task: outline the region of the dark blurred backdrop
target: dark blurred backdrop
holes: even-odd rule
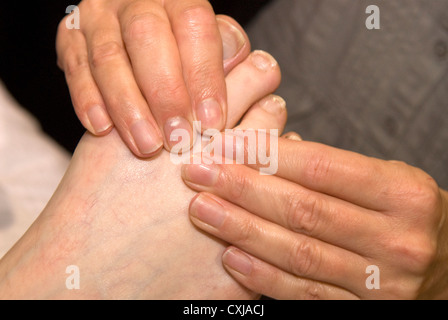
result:
[[[73,110],[63,74],[56,66],[55,39],[57,26],[64,15],[67,6],[75,3],[64,0],[41,0],[30,5],[29,2],[3,0],[0,4],[0,78],[19,103],[36,116],[42,125],[42,129],[69,151],[72,152],[84,131]],[[229,15],[233,17],[244,26],[254,17],[261,7],[267,4],[271,0],[210,0],[216,13]]]

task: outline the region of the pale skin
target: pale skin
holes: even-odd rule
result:
[[[115,127],[132,152],[139,157],[151,157],[158,153],[164,144],[167,150],[171,150],[172,142],[168,139],[174,129],[183,129],[191,132],[193,119],[201,121],[204,129],[212,128],[222,130],[226,122],[228,104],[224,76],[249,49],[244,31],[228,17],[216,16],[208,0],[84,0],[79,4],[80,30],[66,28],[66,21],[72,17],[65,17],[59,26],[57,40],[58,64],[65,73],[75,110],[82,123],[93,135],[105,135]],[[220,33],[225,35],[221,40]]]
[[[233,245],[223,254],[223,262],[226,268],[241,284],[254,291],[279,299],[448,299],[448,193],[438,187],[433,178],[421,170],[401,162],[381,160],[311,142],[301,141],[295,136],[295,141],[279,139],[279,168],[276,176],[259,176],[256,165],[185,165],[182,172],[184,180],[192,189],[202,192],[191,202],[190,213],[192,222],[201,229]],[[380,274],[379,290],[369,290],[365,283],[370,273],[366,274],[367,266],[378,266]]]
[[[135,157],[129,150],[115,129],[107,135],[99,138],[87,133],[80,142],[69,167],[59,187],[43,212],[25,234],[0,262],[0,299],[73,299],[241,299],[255,298],[259,295],[239,285],[224,269],[220,259],[225,247],[224,243],[197,230],[190,222],[188,216],[188,205],[195,193],[183,184],[180,173],[180,165],[174,165],[170,160],[169,153],[163,150],[157,157],[147,160]],[[226,76],[229,107],[226,127],[232,128],[251,105],[250,111],[243,119],[239,126],[282,130],[286,120],[285,102],[279,97],[267,95],[275,90],[280,81],[280,72],[275,60],[266,53],[257,51],[247,57]],[[67,277],[66,268],[71,265],[79,266],[81,290],[67,290],[65,283]]]
[[[260,177],[255,169],[238,166],[222,166],[214,186],[202,186],[196,181],[187,181],[186,168],[183,175],[188,185],[198,191],[208,192],[193,200],[190,210],[192,220],[199,228],[233,244],[222,257],[225,267],[243,285],[257,292],[279,299],[324,298],[342,299],[373,298],[446,298],[448,248],[446,215],[448,194],[439,188],[431,177],[420,170],[401,163],[379,160],[309,142],[300,142],[297,134],[290,134],[291,141],[280,142],[280,170],[276,177]],[[230,28],[226,16],[215,19],[208,2],[204,0],[123,0],[105,1],[84,0],[80,6],[82,26],[78,32],[67,32],[62,22],[58,35],[59,66],[65,71],[76,111],[82,123],[92,134],[105,135],[114,125],[133,153],[141,157],[151,157],[159,152],[163,143],[167,149],[172,148],[167,140],[166,124],[170,118],[201,119],[206,126],[220,128],[225,123],[227,102],[223,82],[222,59],[224,59],[224,74],[249,50],[247,42],[241,42],[241,27]],[[213,198],[225,208],[226,216],[219,227],[203,222],[200,208],[212,202]],[[381,272],[381,290],[366,290],[367,265],[377,265]],[[222,112],[197,112],[201,102],[210,98],[217,100]],[[215,38],[217,29],[229,31],[229,37]],[[235,270],[236,265],[245,266],[245,272]],[[97,106],[103,111],[102,116],[92,110]],[[205,179],[202,173],[194,175],[197,180]],[[157,90],[159,85],[170,90]],[[116,80],[117,69],[122,77]],[[141,125],[142,118],[148,125]]]

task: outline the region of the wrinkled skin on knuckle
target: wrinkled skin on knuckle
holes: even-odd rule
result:
[[[109,97],[109,102],[107,106],[107,110],[111,116],[114,120],[115,127],[119,130],[125,130],[130,127],[131,123],[135,118],[139,111],[138,106],[132,97],[133,96],[128,90],[124,90],[119,96],[113,96]]]
[[[94,68],[98,68],[104,65],[104,64],[121,56],[122,47],[118,42],[114,41],[106,41],[108,42],[94,44],[90,49],[90,59],[91,63]]]
[[[315,206],[307,204],[308,199],[304,200],[303,195],[296,193],[294,193],[287,197],[286,214],[286,222],[290,230],[298,233],[305,234],[311,234],[315,230],[316,222],[316,215]],[[316,203],[317,199],[310,200],[314,203]]]
[[[236,230],[234,236],[234,243],[238,244],[241,248],[245,248],[253,246],[256,241],[255,236],[259,232],[255,231],[260,228],[252,219],[246,219],[241,223],[240,223],[238,228]]]
[[[384,253],[383,259],[393,266],[394,266],[395,271],[415,277],[423,277],[427,272],[436,257],[437,247],[437,242],[432,237],[421,231],[416,231],[409,229],[401,234],[388,237],[386,241],[383,241]]]
[[[157,46],[161,36],[166,29],[166,26],[169,22],[163,12],[159,9],[154,9],[154,11],[136,11],[132,8],[132,13],[126,13],[126,21],[123,26],[123,35],[125,42],[130,45],[137,46],[143,49]]]
[[[410,261],[411,271],[419,275],[425,275],[430,267],[434,261],[436,257],[437,251],[437,241],[433,238],[425,233],[420,235],[414,236],[415,240],[414,240],[416,244],[412,246],[412,248],[408,250],[408,256]]]
[[[106,13],[104,9],[106,6],[106,2],[103,0],[84,0],[76,6],[79,8],[81,33],[87,29],[98,29],[98,24],[99,18],[103,16]],[[58,25],[57,30],[57,36],[56,40],[57,48],[59,48],[59,45],[62,41],[62,37],[68,37],[70,32],[79,32],[79,30],[72,30],[67,28],[67,20],[70,18],[71,14],[66,14],[61,20]],[[60,68],[63,69],[64,65],[63,59],[65,59],[66,53],[61,51],[62,50],[57,50],[58,54],[58,59],[57,63]],[[110,10],[112,10],[110,4],[106,7]],[[68,46],[65,50],[70,50],[70,46]]]
[[[188,82],[192,83],[193,88],[192,86],[191,90],[194,90],[199,99],[203,100],[204,99],[215,96],[219,87],[220,87],[219,80],[215,75],[223,74],[223,71],[221,63],[217,68],[214,64],[206,54],[201,56],[195,57],[195,61],[191,61],[191,68],[188,74]],[[205,53],[209,55],[209,52]]]
[[[392,171],[397,173],[393,181],[390,182],[390,187],[385,190],[384,194],[399,208],[407,207],[411,212],[420,216],[424,213],[430,212],[434,212],[439,204],[439,189],[435,180],[422,170],[409,165],[403,162],[392,161],[388,164],[396,167]]]
[[[298,293],[297,295],[299,296],[301,300],[325,300],[325,298],[323,284],[313,281],[307,281]]]
[[[314,154],[306,164],[304,172],[304,176],[305,180],[313,184],[321,182],[327,181],[332,164],[332,159],[327,156],[324,152],[319,151]]]
[[[229,199],[232,199],[232,201],[238,202],[245,199],[249,188],[250,188],[253,181],[242,172],[238,171],[232,171],[233,164],[228,167],[223,167],[223,170],[222,170],[218,180],[217,188],[224,188],[228,190],[229,195]]]
[[[74,52],[70,50],[67,50],[66,55],[64,62],[63,69],[67,76],[67,77],[71,77],[74,76],[84,69],[88,69],[89,67],[89,60],[87,54],[83,52]]]
[[[166,73],[161,73],[151,80],[151,86],[149,86],[149,94],[146,98],[154,103],[162,104],[159,108],[165,112],[175,112],[189,105],[189,97],[187,92],[185,89],[185,85],[182,79],[176,79],[173,75]]]
[[[288,197],[286,211],[287,224],[290,229],[295,232],[307,235],[313,234],[314,236],[319,222],[319,215],[322,209],[322,201],[317,197],[310,195],[304,196],[300,193],[296,192],[289,196]]]
[[[191,40],[203,41],[214,40],[214,33],[209,32],[208,26],[217,27],[216,19],[210,4],[205,1],[199,3],[194,3],[184,7],[178,10],[178,19],[183,22],[189,35]]]
[[[321,258],[319,250],[315,244],[311,241],[307,239],[302,239],[297,241],[292,245],[292,249],[290,253],[288,265],[289,270],[294,274],[298,276],[307,277],[311,276],[316,273],[320,266]]]
[[[289,229],[295,232],[301,232],[303,228],[301,226],[302,222],[301,221],[302,212],[303,212],[301,204],[301,199],[295,195],[293,194],[287,198],[286,203],[286,208],[285,213],[286,219],[286,223]]]

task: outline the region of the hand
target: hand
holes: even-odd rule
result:
[[[448,213],[447,194],[439,188],[433,179],[421,170],[399,162],[381,160],[311,142],[295,141],[281,138],[279,142],[279,160],[277,176],[260,176],[257,165],[184,165],[183,179],[193,190],[202,191],[192,202],[190,208],[191,219],[197,227],[233,245],[223,254],[223,262],[228,271],[242,284],[252,290],[277,299],[403,299],[448,297],[448,224],[446,217]],[[369,266],[378,266],[378,291],[365,283],[372,281]]]
[[[188,218],[188,205],[194,194],[180,179],[180,166],[171,162],[170,154],[163,150],[158,156],[148,160],[136,158],[126,147],[116,131],[112,130],[107,136],[97,137],[86,134],[79,144],[66,174],[46,208],[28,231],[0,262],[0,299],[84,298],[117,299],[246,299],[258,297],[234,281],[222,267],[220,260],[224,247],[223,243],[196,230]],[[280,72],[277,64],[268,54],[258,51],[253,53],[230,72],[226,78],[229,106],[226,128],[232,128],[251,106],[241,122],[254,128],[282,129],[286,121],[286,111],[282,100],[274,96],[268,96],[257,103],[260,99],[276,89],[280,81]],[[67,290],[66,285],[66,268],[72,264],[79,268],[80,290]]]
[[[57,39],[58,65],[64,70],[76,113],[85,127],[94,135],[103,135],[109,132],[114,125],[129,148],[139,157],[150,157],[159,152],[163,143],[168,151],[172,147],[171,132],[177,128],[192,131],[192,120],[196,119],[202,122],[202,128],[223,129],[226,123],[227,109],[225,75],[249,53],[250,45],[245,32],[233,19],[225,16],[216,17],[208,0],[83,0],[79,6],[81,30],[66,29],[66,18],[60,23]]]

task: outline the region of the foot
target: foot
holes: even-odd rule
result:
[[[156,158],[149,160],[138,159],[128,149],[115,130],[108,135],[100,138],[87,134],[81,140],[65,175],[57,190],[45,209],[27,232],[0,262],[0,298],[17,299],[70,299],[74,298],[121,299],[237,299],[257,298],[256,294],[240,286],[224,270],[221,263],[221,256],[225,246],[218,240],[201,232],[192,225],[188,217],[188,206],[195,193],[184,185],[180,173],[180,165],[173,164],[168,153],[164,151]],[[243,121],[246,127],[252,124],[261,128],[282,128],[286,120],[286,111],[278,106],[279,99],[267,97],[261,103],[253,104],[276,89],[280,80],[279,68],[271,57],[261,52],[254,52],[226,77],[228,93],[229,111],[227,127],[233,127],[249,107],[254,105]],[[78,273],[66,273],[68,266],[75,266],[79,273],[79,290],[69,290],[65,282]]]

